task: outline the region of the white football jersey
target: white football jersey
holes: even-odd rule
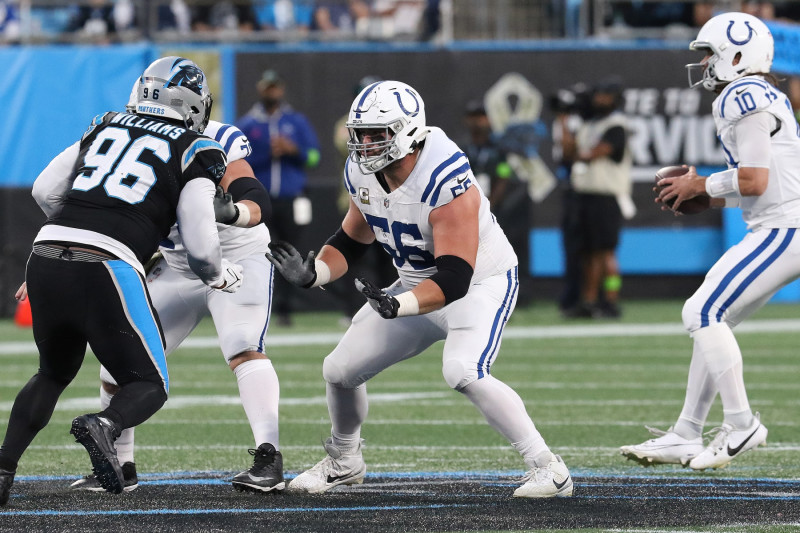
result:
[[[771,137],[771,159],[769,163],[769,183],[763,195],[742,197],[740,206],[749,229],[800,227],[800,129],[787,96],[760,76],[747,76],[729,84],[713,102],[713,115],[728,167],[738,167],[740,160],[735,129],[736,123],[744,117],[761,112],[769,113],[777,119]]]
[[[246,228],[217,224],[221,249],[223,257],[231,261],[236,262],[248,256],[267,252],[270,239],[270,234],[265,224],[261,223],[251,228]],[[216,140],[226,152],[228,163],[247,157],[251,152],[251,147],[248,139],[239,129],[234,126],[214,121],[210,121],[203,134],[208,137]],[[180,229],[176,223],[170,230],[168,238],[162,241],[159,248],[171,268],[190,278],[196,278],[189,267],[187,257],[180,233]]]
[[[430,128],[415,167],[403,185],[389,193],[385,191],[374,174],[364,174],[356,163],[348,158],[344,172],[345,187],[375,234],[377,240],[392,257],[404,288],[410,289],[436,272],[433,237],[429,216],[434,209],[448,203],[472,186],[480,192],[481,202],[479,213],[479,246],[472,283],[476,284],[487,277],[506,272],[517,264],[517,258],[503,231],[490,211],[489,202],[477,183],[463,151],[438,128]]]

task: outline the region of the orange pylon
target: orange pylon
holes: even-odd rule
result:
[[[32,315],[29,297],[26,297],[19,301],[17,307],[14,318],[14,322],[19,327],[26,328],[32,326]]]

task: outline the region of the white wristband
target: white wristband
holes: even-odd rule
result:
[[[238,212],[238,217],[230,224],[238,227],[247,227],[250,221],[251,217],[249,208],[245,204],[238,202],[234,204],[237,208]]]
[[[738,169],[734,168],[712,174],[705,180],[705,188],[708,195],[713,198],[735,198],[742,197],[739,190],[738,173]]]
[[[399,317],[417,315],[419,314],[419,301],[412,291],[408,291],[400,294],[395,297],[399,304],[397,315]]]
[[[318,259],[315,259],[314,266],[316,273],[316,278],[314,282],[310,287],[317,287],[325,284],[329,282],[331,277],[330,269],[326,263]]]

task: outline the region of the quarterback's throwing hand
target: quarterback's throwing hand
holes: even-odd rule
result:
[[[242,284],[243,272],[243,267],[226,259],[222,259],[222,264],[223,278],[225,282],[224,286],[218,289],[223,292],[234,293],[238,291]]]
[[[399,303],[397,299],[377,287],[372,283],[364,278],[356,278],[355,283],[356,289],[364,295],[370,304],[383,318],[388,319],[396,318],[399,307]]]
[[[266,258],[270,261],[285,279],[294,285],[299,287],[308,288],[316,281],[317,277],[315,266],[315,251],[310,251],[304,260],[301,255],[291,244],[285,241],[274,241],[269,244],[270,253],[266,254]]]

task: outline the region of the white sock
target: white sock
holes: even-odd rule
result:
[[[269,359],[252,359],[238,365],[234,370],[237,380],[241,402],[251,427],[256,447],[263,443],[271,443],[278,451],[279,447],[279,417],[278,412],[280,392],[279,381],[273,365]]]
[[[459,391],[469,398],[484,416],[489,424],[493,428],[506,438],[519,452],[528,466],[544,466],[550,461],[552,454],[529,416],[519,395],[507,385],[492,376],[488,375],[471,383]]]
[[[360,441],[360,433],[361,427],[368,414],[368,401],[365,383],[355,388],[346,388],[327,383],[326,388],[327,403],[332,426],[331,434],[333,443],[343,451],[353,451],[358,448]]]
[[[692,359],[690,364],[685,402],[679,418],[674,427],[674,432],[685,439],[694,439],[702,436],[704,424],[717,393],[716,385],[708,371],[705,360],[695,340]]]
[[[706,362],[707,369],[719,391],[724,413],[738,414],[736,421],[746,419],[752,420],[752,416],[743,379],[743,366],[741,352],[730,327],[725,323],[718,323],[698,330],[693,333],[695,342]],[[733,420],[729,420],[726,414],[725,422],[737,427]]]
[[[121,465],[127,462],[134,462],[134,428],[132,427],[123,430],[115,442],[115,446],[119,463]],[[106,409],[110,404],[113,395],[107,392],[101,385],[100,390],[100,401],[101,411]]]

